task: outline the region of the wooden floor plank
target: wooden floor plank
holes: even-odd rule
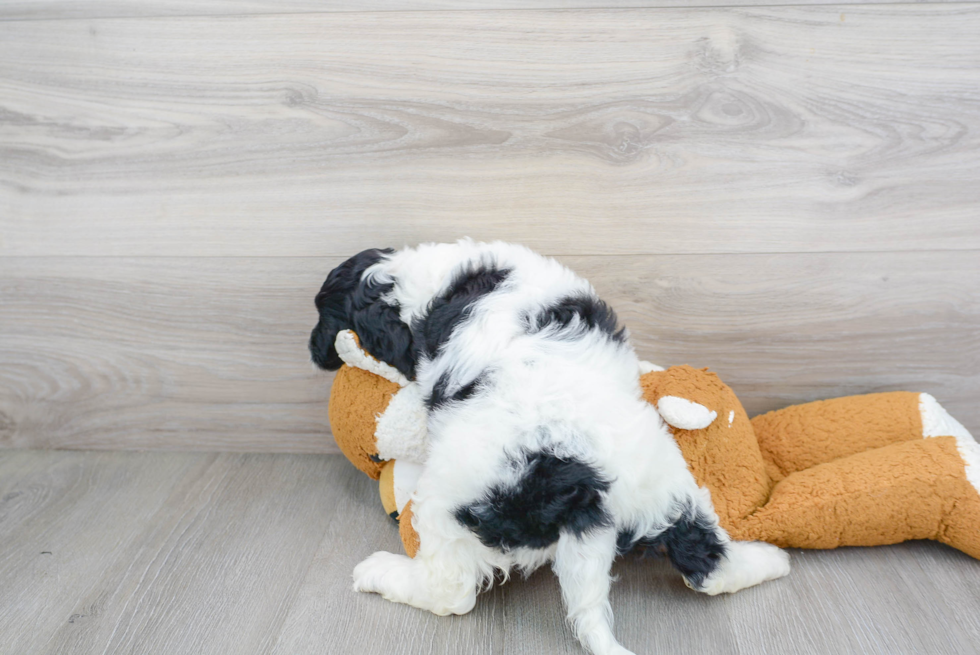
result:
[[[352,566],[375,550],[401,551],[396,528],[380,507],[376,485],[338,456],[5,451],[0,458],[0,653],[83,655],[99,652],[285,654],[304,653],[413,655],[583,653],[564,622],[559,590],[553,574],[545,568],[524,581],[518,576],[480,596],[473,612],[462,617],[441,617],[350,590]],[[916,542],[887,547],[792,552],[794,571],[786,578],[729,596],[711,598],[692,593],[663,560],[629,556],[616,563],[612,597],[618,638],[636,652],[824,655],[829,652],[898,654],[971,652],[980,631],[980,567],[976,560],[936,543]]]
[[[740,652],[797,652],[814,654],[840,652],[913,655],[917,653],[962,653],[971,651],[971,632],[977,628],[977,618],[935,584],[933,577],[962,574],[972,581],[978,574],[977,562],[962,553],[933,543],[915,542],[894,546],[871,548],[850,548],[833,551],[801,551],[793,555],[795,567],[788,585],[782,585],[770,594],[759,594],[756,606],[733,604],[729,619],[735,630]]]
[[[4,489],[0,503],[0,654],[42,653],[52,636],[62,628],[77,629],[99,617],[103,603],[94,590],[100,588],[107,570],[126,565],[136,549],[146,546],[141,540],[157,512],[185,478],[211,456],[207,455],[107,453],[94,454],[0,451],[0,485]],[[91,600],[85,604],[77,602],[86,596]]]
[[[886,547],[792,552],[794,570],[787,578],[729,596],[709,597],[693,594],[663,560],[630,556],[616,563],[613,572],[620,578],[613,586],[611,599],[616,617],[616,632],[623,644],[638,653],[798,653],[808,655],[831,653],[871,653],[912,655],[923,652],[953,654],[969,652],[980,627],[980,615],[974,611],[980,574],[980,564],[963,554],[935,543],[919,542]],[[377,513],[376,486],[355,472],[337,479],[346,488],[345,509],[336,513],[272,654],[317,652],[321,644],[332,643],[331,653],[382,652],[403,655],[423,652],[438,655],[466,652],[475,655],[493,654],[583,653],[563,621],[559,588],[550,570],[537,571],[528,581],[516,578],[480,596],[473,612],[463,617],[440,617],[351,591],[349,574],[356,563],[378,549],[402,552],[396,533]],[[960,580],[944,591],[947,580]]]
[[[76,614],[92,614],[62,626],[39,653],[142,652],[219,654],[264,652],[282,623],[323,535],[324,521],[335,509],[336,496],[342,492],[330,474],[341,463],[340,458],[221,455],[208,468],[184,480],[180,489],[154,514],[138,548],[131,549],[127,559],[105,569],[98,584],[76,601]]]
[[[517,241],[556,254],[599,254],[980,249],[975,209],[980,203],[980,103],[976,82],[980,57],[980,4],[954,4],[641,10],[348,13],[127,20],[0,22],[0,255],[99,255],[342,256],[384,240],[397,245],[466,235]]]
[[[317,318],[312,299],[336,258],[134,258],[0,258],[0,361],[0,447],[181,449],[283,452],[336,452],[328,430],[326,404],[331,376],[313,370],[305,344]],[[980,295],[980,252],[620,257],[564,257],[560,259],[591,281],[629,327],[640,356],[665,365],[686,363],[714,368],[734,388],[751,414],[816,399],[902,388],[931,392],[975,433],[980,433]]]
[[[450,655],[465,647],[465,652],[493,652],[493,643],[500,621],[492,606],[485,605],[478,611],[465,617],[439,617],[405,606],[386,606],[380,598],[354,594],[351,588],[351,572],[358,561],[374,550],[401,551],[397,527],[380,509],[377,485],[337,456],[340,465],[334,471],[334,485],[344,491],[336,495],[337,508],[325,530],[322,542],[271,653],[277,655],[322,652],[323,644],[331,643],[331,652],[344,653],[384,652],[394,655],[425,653]]]

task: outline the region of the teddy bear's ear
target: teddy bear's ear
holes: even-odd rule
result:
[[[408,380],[400,371],[389,365],[374,358],[361,347],[359,339],[352,330],[341,330],[337,335],[334,345],[335,350],[342,361],[348,365],[357,368],[376,374],[403,387],[408,384]]]
[[[702,405],[683,398],[672,396],[662,396],[656,404],[657,409],[661,416],[670,426],[684,430],[698,430],[708,427],[717,417],[717,412],[709,409]]]
[[[646,360],[641,360],[639,364],[641,376],[651,372],[662,372],[666,370],[665,368],[655,364]]]

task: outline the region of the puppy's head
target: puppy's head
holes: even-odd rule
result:
[[[410,327],[400,320],[398,306],[383,298],[394,286],[390,283],[379,283],[365,276],[365,271],[392,253],[392,249],[369,249],[355,255],[330,272],[315,300],[320,319],[310,336],[309,346],[313,362],[324,370],[338,370],[343,363],[335,348],[335,340],[340,330],[351,329],[356,332],[365,350],[378,360],[388,363],[410,378],[414,378],[415,360]]]

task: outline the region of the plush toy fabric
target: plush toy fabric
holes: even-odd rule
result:
[[[750,421],[734,394],[714,373],[685,366],[645,374],[640,378],[645,397],[661,411],[698,482],[709,489],[720,521],[734,540],[764,540],[782,547],[825,548],[890,544],[912,539],[934,539],[980,559],[980,445],[928,394],[901,392],[874,394],[814,402],[763,414]]]
[[[335,345],[339,355],[346,364],[336,373],[327,410],[335,439],[343,454],[360,470],[374,479],[379,479],[385,461],[402,460],[420,463],[424,461],[427,430],[425,408],[415,385],[410,385],[401,373],[392,367],[376,360],[363,350],[355,334],[348,329],[338,334]]]
[[[928,394],[897,392],[835,399],[794,406],[749,419],[733,391],[708,370],[681,366],[644,373],[640,380],[645,399],[654,404],[670,428],[696,480],[710,491],[720,522],[733,539],[766,541],[783,547],[828,548],[850,545],[882,545],[913,539],[936,539],[980,559],[980,445]],[[363,352],[352,332],[338,335],[338,351],[347,364],[338,371],[331,394],[329,411],[332,430],[343,453],[361,470],[379,481],[384,510],[399,521],[399,531],[407,553],[414,557],[420,543],[411,523],[411,496],[425,457],[425,414],[423,402],[399,373]]]
[[[413,558],[418,551],[419,539],[411,523],[411,497],[421,472],[425,454],[426,416],[424,404],[416,389],[394,368],[376,360],[363,350],[355,334],[351,330],[339,333],[335,344],[339,355],[345,363],[335,375],[328,406],[328,411],[332,432],[341,451],[357,468],[373,479],[379,480],[379,491],[383,508],[399,525],[400,536],[407,554]]]

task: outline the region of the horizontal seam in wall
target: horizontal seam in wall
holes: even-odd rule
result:
[[[873,7],[930,6],[948,8],[980,5],[972,0],[927,0],[916,2],[871,2],[817,3],[807,2],[710,5],[626,6],[497,8],[449,9],[444,8],[380,10],[342,9],[334,11],[290,11],[239,13],[115,15],[101,15],[50,17],[0,17],[0,23],[113,20],[221,19],[238,19],[254,17],[367,14],[472,13],[504,13],[563,12],[567,13],[690,10],[723,10],[789,8],[857,8]]]
[[[792,255],[809,256],[832,255],[871,255],[904,254],[980,253],[979,248],[946,249],[924,248],[912,250],[835,250],[803,251],[781,251],[667,252],[559,253],[540,251],[545,255],[551,257],[670,257],[680,256],[693,257],[718,256],[779,256]],[[8,260],[47,259],[56,258],[61,260],[70,259],[189,259],[308,259],[312,260],[345,258],[354,255],[353,251],[339,254],[329,253],[313,255],[242,254],[238,255],[120,255],[80,254],[20,255],[0,254],[0,262]]]

